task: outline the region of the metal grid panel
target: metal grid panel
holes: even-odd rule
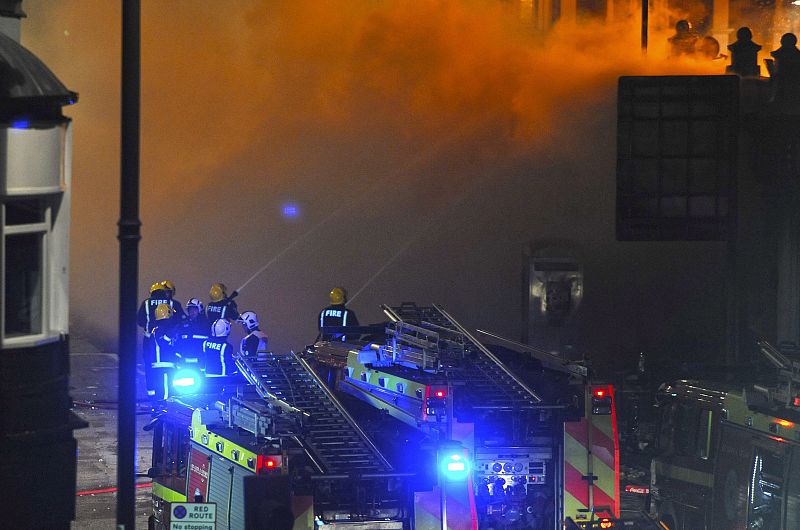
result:
[[[653,76],[649,77],[621,77],[619,81],[618,107],[617,184],[617,239],[622,240],[726,240],[731,232],[735,211],[739,101],[739,80],[737,76]]]

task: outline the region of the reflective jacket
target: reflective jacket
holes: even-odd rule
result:
[[[337,327],[358,326],[359,322],[354,312],[346,307],[343,303],[326,307],[320,312],[318,320],[318,329],[325,327]],[[340,333],[323,335],[321,338],[329,340],[346,340],[345,334]]]
[[[205,371],[206,375],[230,375],[238,371],[233,358],[233,348],[227,341],[227,337],[220,337],[218,338],[210,338],[204,341],[202,345],[202,349],[205,360]]]
[[[138,326],[144,329],[145,336],[149,337],[154,329],[157,325],[155,314],[156,307],[160,304],[167,304],[173,309],[174,315],[180,322],[184,317],[184,312],[180,303],[176,300],[168,298],[164,290],[157,290],[152,293],[150,297],[144,300],[140,306],[137,315],[137,322]]]
[[[213,324],[217,319],[223,319],[231,321],[235,321],[239,316],[238,309],[235,301],[228,299],[224,299],[216,302],[209,302],[206,308],[206,316],[209,326]]]

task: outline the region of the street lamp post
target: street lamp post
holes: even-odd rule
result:
[[[140,0],[122,0],[122,46],[120,216],[118,227],[118,238],[120,243],[119,292],[119,354],[118,389],[119,395],[117,479],[118,483],[117,512],[117,530],[135,530],[135,523],[136,375],[136,309],[138,285],[138,245],[140,238],[139,202],[140,82]]]

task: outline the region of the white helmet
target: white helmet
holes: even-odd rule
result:
[[[259,323],[257,315],[251,311],[246,311],[242,313],[237,321],[241,323],[248,331],[252,331],[259,327]]]
[[[199,299],[195,298],[192,298],[187,301],[186,307],[188,311],[189,308],[196,308],[201,314],[204,311],[203,304]]]
[[[212,335],[215,337],[225,337],[229,336],[230,332],[230,325],[227,320],[223,319],[216,319],[212,326]]]

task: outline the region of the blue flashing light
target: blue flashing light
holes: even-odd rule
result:
[[[17,120],[12,122],[11,124],[11,128],[18,129],[26,129],[30,127],[30,122],[29,120],[21,119],[22,120]]]
[[[464,462],[448,462],[447,465],[447,470],[451,472],[460,471],[462,472],[466,470],[466,466]]]
[[[201,385],[201,376],[196,371],[190,370],[179,370],[173,378],[172,385],[179,393],[190,393],[197,392]]]
[[[444,478],[449,481],[465,481],[469,472],[469,463],[467,459],[464,455],[463,449],[459,452],[452,451],[441,453],[440,459],[441,467],[441,471]]]
[[[282,214],[284,218],[290,219],[294,219],[298,218],[300,214],[300,210],[297,204],[293,203],[287,203],[282,206]]]

